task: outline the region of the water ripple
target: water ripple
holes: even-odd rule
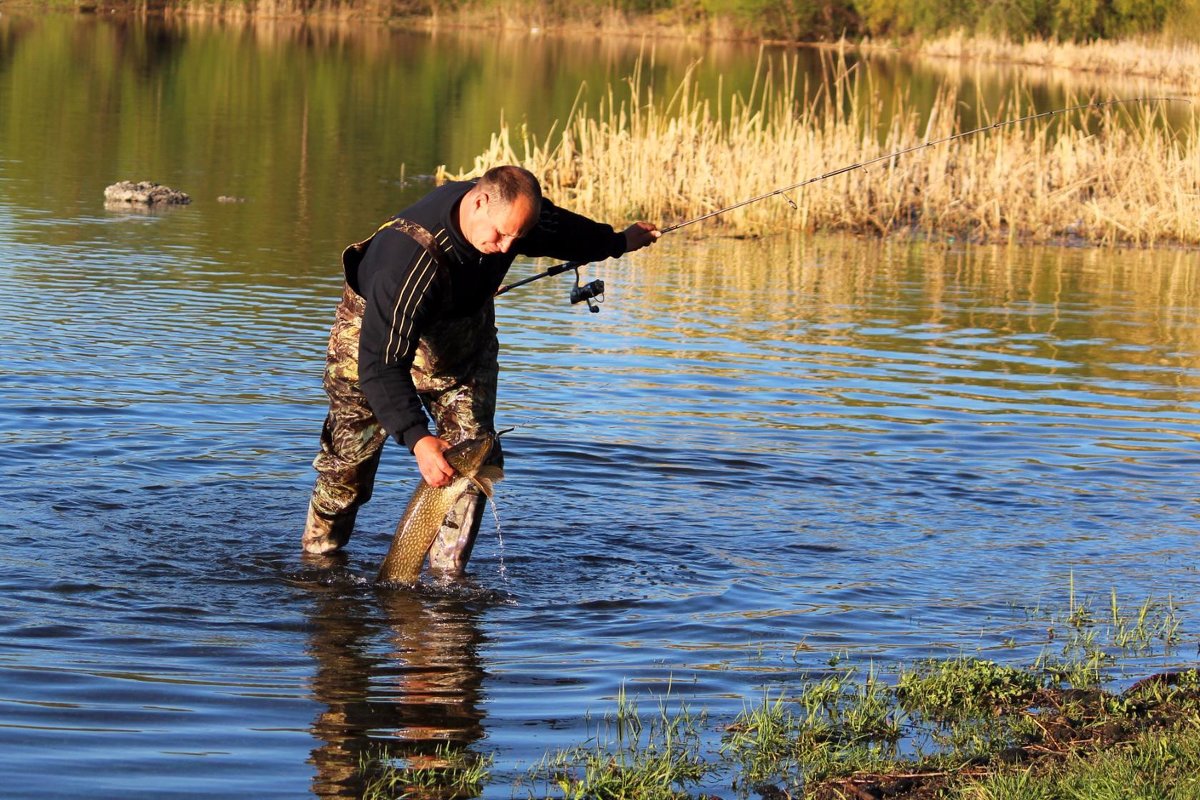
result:
[[[371,579],[415,480],[409,455],[387,449],[374,501],[363,509],[349,557],[327,562],[301,562],[296,552],[323,409],[319,372],[338,281],[295,274],[263,253],[250,268],[188,244],[189,216],[171,219],[80,218],[69,242],[14,244],[21,230],[0,235],[1,309],[13,332],[0,360],[0,490],[5,501],[0,673],[6,678],[0,739],[9,754],[58,772],[58,744],[70,742],[70,773],[115,777],[123,764],[165,763],[197,782],[215,762],[228,782],[269,764],[309,763],[329,783],[371,743],[486,742],[512,764],[582,736],[586,714],[602,709],[622,687],[686,693],[717,712],[737,712],[745,697],[823,669],[831,654],[862,664],[980,649],[1002,658],[1037,657],[1046,633],[1013,606],[1063,603],[1071,579],[1080,592],[1189,596],[1194,592],[1195,475],[1200,464],[1200,339],[1200,296],[1170,294],[1157,273],[1181,268],[1146,256],[1134,275],[1113,262],[1107,284],[1075,279],[1094,267],[1086,254],[1033,251],[1007,255],[845,241],[661,243],[654,254],[596,267],[613,288],[601,315],[580,314],[547,288],[505,297],[498,308],[504,349],[500,423],[518,427],[504,439],[509,471],[496,500],[497,530],[484,530],[468,583],[378,590]],[[24,214],[19,227],[63,238],[64,222]],[[277,794],[304,794],[293,765]],[[97,792],[69,779],[60,791]]]

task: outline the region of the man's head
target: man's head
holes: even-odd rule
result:
[[[459,211],[460,229],[470,244],[484,254],[507,252],[515,240],[527,234],[537,222],[541,200],[541,189],[536,177],[526,170],[515,166],[500,166],[488,170],[462,199]]]

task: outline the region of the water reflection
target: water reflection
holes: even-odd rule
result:
[[[364,592],[363,587],[351,588],[341,585],[318,590],[312,614],[308,650],[316,665],[311,685],[313,697],[324,707],[312,723],[311,733],[321,743],[312,750],[310,761],[316,768],[311,791],[320,798],[360,797],[373,773],[369,762],[383,760],[414,769],[447,768],[447,754],[465,753],[483,735],[481,693],[484,671],[478,655],[482,639],[478,625],[479,609],[469,600],[404,591]],[[427,787],[428,797],[452,795]]]
[[[72,233],[58,222],[101,214],[103,187],[122,179],[152,179],[190,193],[194,205],[170,221],[197,251],[259,278],[277,273],[334,276],[336,252],[428,189],[428,176],[442,163],[456,170],[472,163],[503,120],[543,138],[565,121],[578,101],[595,108],[610,86],[619,89],[640,61],[644,83],[659,96],[669,95],[692,66],[702,100],[751,94],[760,54],[754,45],[608,38],[582,46],[573,38],[456,31],[428,34],[375,25],[310,25],[265,21],[243,28],[176,20],[76,18],[52,15],[36,20],[0,15],[0,185],[16,219],[0,234],[23,243],[69,243]],[[836,55],[807,48],[769,47],[762,52],[766,62],[791,60],[810,99],[824,92],[822,76],[844,67],[869,74],[856,84],[863,107],[877,107],[883,128],[897,107],[924,116],[940,92],[952,91],[964,124],[975,124],[981,108],[993,116],[1019,85],[1017,105],[1042,110],[1069,105],[1077,90],[1052,76],[960,67],[943,60],[920,62],[876,53]],[[103,237],[118,225],[95,225],[84,232]],[[219,204],[222,195],[246,198],[243,204]]]
[[[734,334],[727,327],[736,320],[738,341],[772,348],[783,358],[785,347],[808,346],[869,346],[874,358],[907,351],[931,351],[940,341],[980,353],[1028,355],[1030,371],[1053,374],[1060,368],[1049,362],[1070,350],[1069,360],[1085,365],[1089,375],[1132,376],[1134,366],[1153,371],[1174,367],[1173,382],[1195,385],[1200,376],[1200,329],[1195,325],[1194,309],[1200,306],[1200,279],[1196,253],[1184,250],[1122,251],[1052,247],[959,246],[952,242],[912,242],[832,237],[775,236],[757,240],[705,238],[661,244],[657,259],[592,267],[609,280],[610,303],[599,325],[620,317],[622,324],[650,325],[649,343],[641,353],[662,352],[662,342],[685,341],[698,359],[717,349],[699,346],[709,337]],[[1115,346],[1123,354],[1119,365],[1102,354]],[[1101,309],[1120,309],[1120,325]],[[635,286],[639,303],[627,302]]]
[[[672,235],[650,251],[586,269],[609,284],[600,315],[567,303],[568,281],[540,281],[498,303],[504,355],[503,419],[519,425],[499,503],[505,538],[483,537],[472,563],[481,584],[510,592],[515,601],[377,593],[354,575],[373,573],[413,482],[410,456],[391,447],[349,571],[326,568],[299,588],[279,579],[278,561],[295,553],[322,406],[319,362],[340,283],[335,254],[404,202],[399,166],[477,149],[504,107],[561,117],[581,81],[607,76],[607,44],[564,52],[592,73],[560,74],[547,53],[540,87],[506,96],[521,76],[493,74],[503,42],[409,54],[402,33],[377,31],[361,38],[195,26],[165,43],[98,20],[19,24],[0,17],[0,277],[10,345],[0,352],[0,429],[6,544],[0,643],[6,678],[0,745],[8,790],[37,797],[53,774],[59,796],[164,797],[186,783],[195,797],[359,797],[362,756],[377,748],[404,763],[430,763],[437,745],[497,755],[494,795],[512,794],[503,776],[588,736],[587,715],[604,711],[620,688],[671,685],[720,719],[792,674],[821,667],[834,651],[860,666],[985,649],[1010,663],[1031,663],[1045,647],[1045,624],[1021,618],[1026,603],[1059,608],[1072,591],[1130,602],[1197,595],[1195,475],[1200,469],[1200,257],[1195,252],[1088,250],[781,236],[754,241]],[[167,215],[104,214],[102,188],[120,177],[151,177],[194,193],[194,204]],[[446,116],[410,124],[433,100],[404,94],[419,84],[467,108],[479,130]],[[1196,615],[1189,609],[1183,647],[1155,672],[1195,654]],[[246,204],[215,204],[216,194],[246,195]],[[547,267],[522,262],[511,278]]]

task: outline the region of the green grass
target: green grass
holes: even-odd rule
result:
[[[869,796],[926,800],[935,796],[963,800],[1200,800],[1200,670],[1184,670],[1147,677],[1120,693],[1106,689],[1128,660],[1171,654],[1182,645],[1180,612],[1171,599],[1125,605],[1114,591],[1100,602],[1079,595],[1071,575],[1065,606],[1024,609],[1025,618],[1046,626],[1048,645],[1036,662],[1023,668],[964,653],[949,659],[926,659],[886,671],[849,667],[835,654],[826,668],[747,705],[733,720],[720,723],[680,702],[669,708],[665,699],[645,714],[623,689],[583,743],[547,754],[510,787],[514,798],[679,800],[702,797],[706,786],[731,786],[739,795],[820,800]],[[381,752],[362,766],[370,777],[367,800],[473,797],[481,793],[489,778],[490,759],[448,746],[422,761],[391,759]]]
[[[1034,672],[994,663],[986,660],[966,656],[944,661],[930,660],[920,661],[913,670],[901,668],[895,695],[905,707],[931,718],[952,719],[965,718],[1001,704],[1011,704],[1029,699],[1042,686],[1042,682]]]
[[[437,747],[430,755],[420,759],[419,764],[415,758],[398,760],[392,758],[382,749],[365,756],[360,764],[360,773],[365,776],[362,800],[398,800],[402,798],[452,798],[477,796],[488,781],[492,759],[447,743]]]
[[[949,796],[963,800],[1194,800],[1200,797],[1200,720],[1190,717],[1170,727],[1142,733],[1129,743],[1100,752],[1072,755],[1043,769],[1007,770],[957,786]]]
[[[1036,609],[1029,613],[1042,616],[1048,625],[1048,632],[1056,646],[1047,646],[1035,666],[1060,683],[1078,688],[1092,688],[1101,684],[1107,671],[1130,657],[1147,656],[1159,650],[1168,654],[1179,644],[1180,614],[1170,596],[1163,602],[1150,597],[1135,607],[1123,606],[1114,587],[1107,598],[1107,607],[1101,610],[1092,598],[1077,596],[1073,572],[1068,583],[1068,605],[1065,613],[1049,616]]]
[[[672,800],[688,797],[687,788],[699,784],[715,767],[702,757],[701,738],[706,722],[705,714],[695,715],[682,703],[673,714],[661,703],[655,715],[643,718],[634,702],[622,690],[617,699],[615,712],[604,716],[592,738],[585,744],[548,754],[527,776],[533,787],[545,787],[541,796],[577,799],[604,800],[622,798],[643,798],[647,800]]]
[[[760,704],[746,709],[726,729],[721,751],[723,758],[738,766],[741,784],[751,786],[778,780],[795,785],[806,779],[819,779],[846,769],[859,770],[878,769],[892,762],[896,755],[896,744],[902,735],[903,712],[894,704],[892,691],[872,670],[859,679],[857,671],[853,669],[804,684],[792,699],[766,697]]]

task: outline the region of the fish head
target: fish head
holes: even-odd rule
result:
[[[497,440],[494,434],[486,432],[479,436],[461,441],[444,451],[443,455],[449,464],[460,474],[468,477],[472,476],[491,454]]]
[[[492,497],[492,485],[503,477],[503,471],[497,466],[483,463],[490,457],[497,441],[497,436],[488,431],[478,436],[461,442],[444,451],[444,457],[459,475],[466,477],[488,497]]]

